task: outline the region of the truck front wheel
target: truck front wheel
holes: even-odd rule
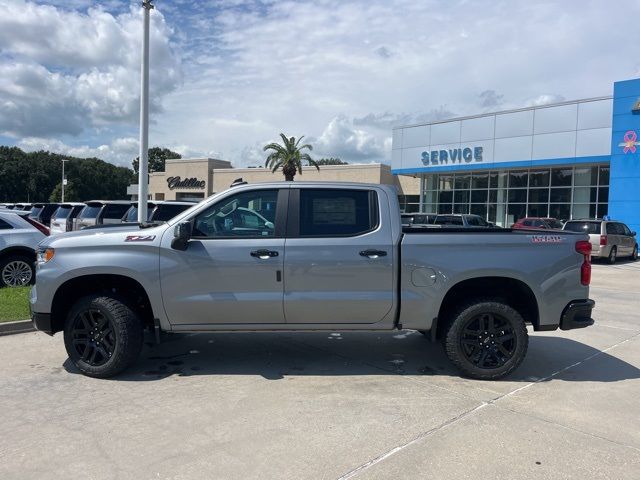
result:
[[[504,377],[516,369],[524,359],[528,346],[528,334],[524,320],[518,312],[508,305],[491,299],[470,302],[455,312],[444,340],[446,353],[450,360],[467,376],[477,379],[491,380]]]
[[[76,367],[85,375],[98,378],[107,378],[116,375],[132,364],[137,358],[142,348],[143,338],[143,325],[137,314],[125,303],[120,299],[105,295],[90,295],[77,301],[70,311],[65,323],[64,334],[65,346],[69,357]]]

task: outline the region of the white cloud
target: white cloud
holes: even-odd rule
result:
[[[89,128],[113,124],[127,124],[135,126],[139,113],[141,17],[138,9],[115,16],[99,8],[90,8],[86,14],[19,0],[0,0],[0,50],[2,54],[0,68],[0,119],[0,133],[17,137],[65,134],[77,135]],[[160,112],[162,97],[177,87],[181,80],[179,60],[172,50],[169,40],[171,31],[160,14],[153,16],[150,41],[153,62],[151,100],[151,111]]]
[[[137,138],[128,137],[118,138],[114,139],[110,144],[103,144],[96,147],[92,147],[87,145],[72,146],[56,139],[32,137],[28,137],[21,139],[16,145],[27,152],[45,150],[75,157],[84,158],[95,157],[122,166],[131,167],[132,160],[138,155],[139,149],[139,142]]]
[[[634,25],[640,13],[640,4],[634,0],[620,0],[614,9],[606,2],[581,2],[579,10],[570,2],[403,0],[355,0],[287,1],[258,0],[158,1],[152,16],[154,27],[152,90],[156,94],[150,145],[181,146],[184,152],[219,152],[237,165],[263,164],[262,145],[282,132],[315,140],[315,154],[343,156],[347,161],[389,160],[390,126],[537,104],[611,94],[613,81],[638,76],[640,61],[629,47],[640,43],[640,30]],[[62,133],[79,134],[82,144],[88,127],[100,144],[111,145],[111,136],[123,136],[117,125],[132,129],[123,135],[136,135],[139,45],[139,1],[124,13],[112,14],[94,7],[81,14],[69,7],[36,6],[21,13],[22,0],[0,0],[0,99],[0,130],[18,136],[55,137]],[[39,95],[36,85],[43,85],[47,94]],[[72,0],[75,4],[89,5],[86,0]],[[186,77],[180,83],[180,67]]]

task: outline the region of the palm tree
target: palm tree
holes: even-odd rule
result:
[[[282,132],[280,135],[283,141],[283,145],[276,143],[270,143],[264,146],[263,151],[273,150],[266,159],[265,166],[272,169],[272,173],[281,168],[286,181],[293,181],[296,173],[302,174],[302,162],[306,161],[308,165],[314,166],[319,170],[318,164],[312,159],[308,153],[302,153],[304,149],[312,150],[312,146],[308,144],[299,145],[304,137],[303,135],[296,141],[295,137],[287,138]]]

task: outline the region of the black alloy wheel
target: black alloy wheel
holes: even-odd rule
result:
[[[449,318],[449,323],[443,339],[446,354],[453,364],[469,377],[484,380],[493,380],[501,378],[513,372],[524,360],[528,347],[528,334],[525,322],[521,314],[501,299],[491,298],[475,298],[460,306]]]
[[[460,339],[460,348],[467,361],[476,367],[482,369],[494,369],[503,366],[514,356],[517,346],[517,340],[511,323],[498,315],[490,313],[484,313],[471,318],[464,327]]]
[[[72,329],[72,344],[75,351],[80,359],[87,364],[95,367],[104,365],[110,359],[114,352],[116,343],[115,331],[112,322],[103,313],[96,309],[89,308],[78,313],[75,318]]]
[[[142,349],[143,341],[144,325],[135,308],[130,307],[126,299],[111,293],[91,295],[78,299],[69,312],[65,323],[64,332],[65,347],[72,363],[85,375],[97,378],[109,378],[121,372],[134,363]]]

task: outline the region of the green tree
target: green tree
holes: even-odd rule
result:
[[[301,152],[306,149],[311,151],[313,147],[309,144],[300,145],[300,143],[305,136],[301,136],[296,142],[296,137],[291,137],[287,138],[282,132],[280,135],[283,141],[283,145],[274,142],[268,144],[263,147],[263,151],[273,151],[268,156],[265,163],[266,167],[271,168],[272,173],[281,168],[286,181],[293,181],[296,173],[302,174],[303,161],[319,170],[318,164],[312,159],[308,153]]]
[[[112,199],[127,199],[126,189],[134,180],[134,175],[131,169],[116,166],[96,158],[84,159],[66,156],[44,151],[31,152],[27,153],[16,147],[0,146],[0,202],[11,202],[29,201],[34,202],[46,202],[53,198],[60,199],[59,188],[61,177],[61,159],[69,160],[65,167],[65,173],[71,188],[65,188],[65,200],[71,201],[75,200],[82,201],[99,198]]]
[[[327,158],[322,158],[316,161],[317,165],[323,166],[324,165],[346,165],[349,163],[344,161],[343,162],[340,158],[334,157],[331,157]]]
[[[78,195],[75,188],[74,183],[68,181],[65,187],[65,202],[76,202],[81,200]],[[61,182],[59,182],[54,188],[54,189],[49,197],[49,202],[58,203],[62,201],[61,199],[62,195]]]
[[[148,160],[149,172],[161,172],[165,171],[165,162],[169,159],[178,159],[182,158],[181,155],[166,148],[154,147],[148,149]],[[132,164],[135,175],[138,176],[139,166],[139,156],[133,160]]]

